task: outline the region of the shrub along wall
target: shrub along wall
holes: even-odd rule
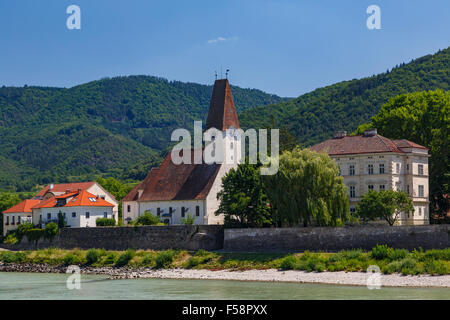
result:
[[[65,228],[61,229],[59,234],[51,242],[43,239],[39,240],[37,246],[33,242],[28,242],[26,238],[22,239],[21,243],[13,245],[0,244],[1,247],[13,250],[29,250],[38,248],[57,247],[65,249],[80,248],[80,249],[101,248],[109,250],[125,250],[129,248],[138,249],[148,249],[159,250],[174,249],[197,250],[201,249],[208,250],[214,250],[223,248],[223,227],[215,225],[182,225],[178,226],[150,226],[128,227],[105,227],[83,228]]]
[[[396,227],[382,226],[332,227],[288,228],[244,229],[225,229],[224,238],[224,251],[258,252],[298,252],[306,250],[315,251],[335,251],[358,248],[369,250],[378,244],[385,244],[394,248],[403,248],[411,250],[415,248],[432,249],[450,248],[450,225],[431,225],[427,226],[400,226]]]

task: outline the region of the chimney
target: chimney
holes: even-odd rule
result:
[[[365,137],[369,137],[377,135],[377,130],[376,128],[372,128],[372,129],[365,130],[363,136]]]
[[[334,139],[338,139],[341,138],[346,137],[347,133],[346,131],[338,131],[334,133]]]

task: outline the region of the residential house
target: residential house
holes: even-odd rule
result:
[[[65,219],[68,227],[95,227],[97,218],[113,218],[113,209],[115,205],[105,200],[101,197],[93,194],[85,190],[80,189],[79,191],[73,192],[72,191],[43,200],[32,208],[33,225],[44,224],[51,222],[58,223],[58,215],[61,214]]]
[[[12,207],[2,212],[3,214],[3,236],[5,236],[8,231],[16,230],[21,223],[32,222],[32,207],[40,203],[40,200],[27,199]]]

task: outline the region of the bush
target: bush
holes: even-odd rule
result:
[[[73,254],[69,253],[65,255],[63,259],[63,263],[66,265],[71,265],[75,264],[76,258]]]
[[[431,260],[432,261],[427,261],[424,266],[427,273],[431,275],[443,275],[447,273],[447,268],[445,264],[441,261]]]
[[[382,272],[387,273],[401,273],[404,275],[408,275],[406,274],[412,275],[419,274],[421,271],[419,266],[416,260],[411,257],[407,257],[401,260],[394,260],[387,265]]]
[[[392,261],[396,260],[400,260],[404,259],[409,256],[409,251],[405,249],[398,249],[388,248],[387,252],[388,256],[387,258]]]
[[[298,261],[297,260],[293,255],[286,257],[281,261],[280,265],[280,269],[283,270],[292,270],[296,269],[298,265]]]
[[[107,254],[105,259],[104,262],[105,265],[112,265],[116,263],[117,255],[117,254],[112,252]]]
[[[388,246],[386,245],[376,245],[376,246],[372,248],[371,254],[374,259],[378,260],[382,260],[387,258],[388,256]]]
[[[34,228],[33,224],[31,223],[23,223],[19,225],[16,231],[16,237],[17,237],[19,241],[25,236],[28,231]]]
[[[367,256],[364,256],[364,252],[360,249],[356,249],[358,250],[342,250],[333,255],[329,257],[328,262],[332,263],[340,261],[354,259],[367,260]]]
[[[156,225],[160,223],[161,222],[159,218],[153,215],[150,211],[146,210],[143,215],[139,216],[136,221],[135,225]]]
[[[445,248],[447,249],[439,249],[427,250],[424,254],[424,260],[443,260],[450,261],[450,248]]]
[[[96,226],[115,226],[116,223],[114,219],[110,218],[99,218],[97,219],[96,220]]]
[[[160,253],[156,258],[156,268],[166,268],[170,266],[173,262],[174,258],[174,252],[172,251],[167,251]]]
[[[128,264],[131,259],[135,256],[135,251],[133,250],[127,250],[127,251],[121,254],[118,259],[116,263],[117,268],[118,267],[122,267]]]
[[[91,265],[99,260],[99,252],[95,249],[91,249],[87,252],[86,256],[87,264]]]
[[[52,240],[58,233],[59,229],[57,224],[52,222],[50,222],[45,226],[44,233],[44,237],[47,239]]]
[[[6,244],[15,244],[19,242],[19,239],[14,235],[16,234],[12,233],[7,235],[3,242]]]
[[[193,217],[189,214],[188,213],[187,217],[182,219],[181,222],[182,224],[189,225],[193,225],[195,221],[195,217]]]
[[[25,234],[29,242],[35,242],[37,245],[38,240],[44,237],[44,230],[42,229],[31,229],[29,230],[28,230],[26,234]]]
[[[201,261],[200,257],[193,256],[189,258],[187,262],[186,268],[193,268],[197,266],[201,263]]]

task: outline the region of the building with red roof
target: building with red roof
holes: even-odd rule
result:
[[[42,200],[34,206],[32,208],[33,223],[35,225],[58,221],[58,214],[61,213],[66,221],[68,227],[95,227],[97,218],[113,218],[113,209],[116,205],[109,202],[97,195],[95,195],[85,190],[80,190],[75,192],[69,191],[64,194]]]
[[[27,199],[2,212],[3,216],[3,236],[9,231],[14,230],[22,223],[28,222],[32,222],[32,208],[41,202],[41,200]]]
[[[158,168],[152,168],[145,179],[127,194],[123,200],[123,215],[125,222],[133,221],[147,210],[159,217],[163,222],[171,224],[181,224],[183,219],[189,215],[195,219],[195,224],[223,224],[223,216],[217,216],[213,213],[218,209],[217,193],[221,190],[221,178],[232,168],[238,167],[238,155],[230,162],[208,164],[204,162],[194,163],[194,153],[191,149],[191,164],[184,163],[176,164],[172,160],[172,154],[169,153]],[[234,150],[240,150],[239,142],[233,137],[227,135],[227,129],[240,129],[239,122],[228,79],[220,79],[215,81],[206,123],[205,130],[214,128],[223,134],[224,144],[234,144]]]
[[[343,178],[349,192],[350,210],[355,212],[357,204],[368,190],[403,190],[409,194],[413,202],[415,212],[404,212],[400,214],[398,225],[414,225],[429,224],[429,184],[428,167],[429,149],[418,144],[405,139],[397,140],[392,140],[378,134],[376,129],[365,130],[364,135],[348,136],[345,131],[336,132],[333,138],[314,145],[310,149],[317,152],[325,152],[334,160],[340,169],[340,174]]]

